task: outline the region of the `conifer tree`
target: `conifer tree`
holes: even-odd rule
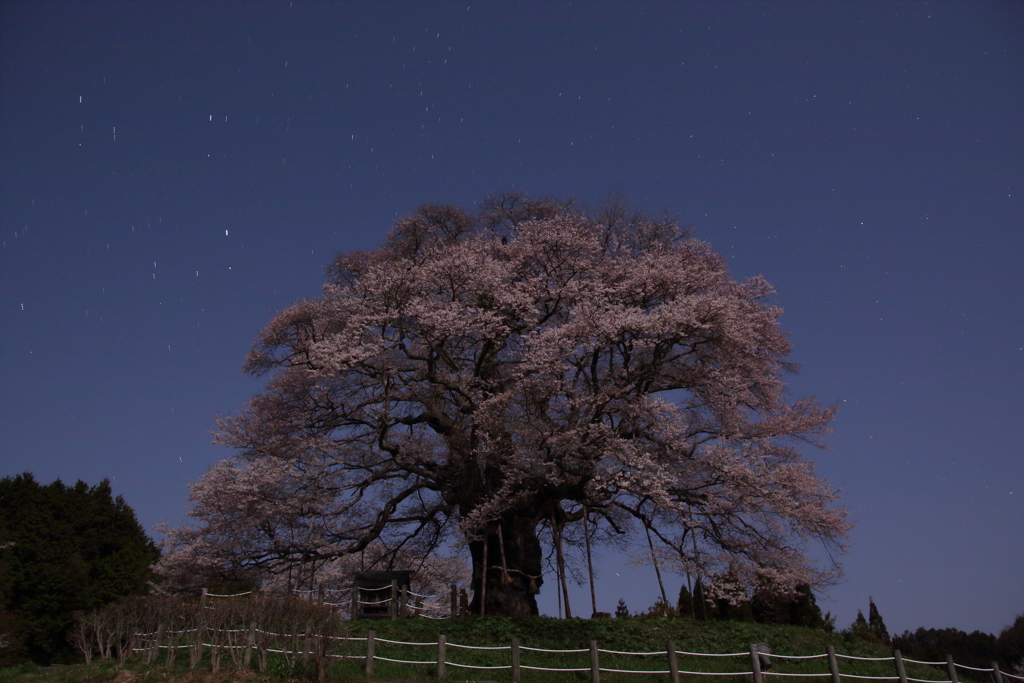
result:
[[[873,598],[869,597],[869,606],[868,629],[875,637],[879,641],[887,645],[891,645],[891,639],[883,620],[873,600]]]

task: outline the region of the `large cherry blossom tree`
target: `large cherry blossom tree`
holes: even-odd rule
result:
[[[510,615],[535,615],[547,549],[587,527],[590,541],[619,534],[651,535],[650,554],[696,575],[721,592],[767,586],[784,593],[799,584],[819,585],[839,568],[832,557],[843,548],[849,526],[834,492],[799,455],[801,444],[818,444],[834,413],[811,400],[788,400],[784,380],[790,350],[769,285],[758,276],[742,282],[731,278],[721,257],[671,220],[626,213],[617,205],[590,215],[568,204],[507,195],[487,200],[476,215],[451,206],[428,205],[397,221],[381,248],[336,256],[321,298],[295,304],[275,317],[260,335],[246,361],[247,372],[269,377],[266,388],[237,417],[221,420],[217,440],[236,449],[234,457],[215,467],[192,488],[193,515],[201,525],[173,531],[170,563],[184,559],[275,572],[300,563],[327,562],[372,550],[381,561],[465,543],[472,559],[473,610]],[[825,548],[825,560],[808,555],[812,546]]]

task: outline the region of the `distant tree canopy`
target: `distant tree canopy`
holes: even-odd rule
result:
[[[683,617],[688,616],[700,620],[713,619],[718,620],[749,621],[772,624],[788,624],[832,631],[834,620],[830,615],[823,615],[808,584],[798,585],[793,593],[781,595],[769,590],[755,590],[751,598],[737,602],[731,602],[723,598],[711,599],[704,594],[702,582],[698,580],[692,594],[685,584],[681,587],[676,612]]]
[[[151,567],[159,558],[159,551],[138,522],[133,511],[120,496],[114,497],[108,479],[92,487],[81,481],[70,487],[58,480],[48,485],[40,485],[30,473],[0,479],[0,631],[0,666],[31,660],[41,664],[66,661],[73,656],[65,636],[75,610],[97,608],[125,596],[146,593]]]
[[[994,660],[1007,670],[1024,671],[1024,612],[1009,626],[1004,628],[998,636],[976,630],[970,633],[954,628],[931,629],[919,628],[915,631],[906,631],[892,639],[892,645],[908,657],[930,661],[941,660],[949,653],[957,663],[978,668],[988,668]]]

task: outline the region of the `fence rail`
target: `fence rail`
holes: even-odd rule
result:
[[[189,648],[194,662],[200,659],[204,648],[212,653],[227,652],[235,659],[247,661],[252,652],[265,660],[267,652],[305,660],[318,651],[323,658],[362,660],[365,674],[373,677],[375,661],[414,666],[432,666],[437,680],[444,680],[446,667],[484,671],[508,670],[514,683],[520,683],[523,670],[568,673],[590,672],[590,683],[600,683],[601,674],[668,675],[671,683],[679,683],[681,675],[699,677],[750,677],[752,683],[765,683],[765,678],[830,678],[830,683],[849,681],[896,681],[900,683],[959,683],[956,671],[960,669],[988,675],[994,683],[1024,682],[1024,676],[1002,672],[995,661],[988,669],[956,664],[950,655],[944,661],[931,662],[904,658],[897,649],[888,657],[862,657],[836,653],[833,646],[828,646],[826,653],[810,655],[772,655],[765,644],[751,644],[748,652],[722,653],[689,652],[676,649],[674,643],[668,642],[665,650],[637,652],[600,648],[596,641],[591,641],[588,648],[558,649],[522,646],[516,637],[503,646],[480,646],[447,642],[443,634],[436,641],[420,642],[394,640],[377,637],[373,629],[364,637],[325,636],[312,633],[278,633],[249,629],[205,629],[197,630],[193,643],[161,642],[164,637],[186,635],[187,631],[163,631],[134,634],[132,652],[152,655],[156,650]],[[678,657],[745,657],[748,665],[737,671],[704,671],[678,669]],[[521,662],[523,652],[562,656],[589,653],[589,666],[544,666]],[[829,671],[816,672],[793,672],[771,671],[773,660],[802,660],[827,659]],[[866,675],[840,672],[839,659],[892,664],[892,675]],[[601,654],[617,657],[664,658],[662,667],[648,669],[605,666],[601,664]],[[436,656],[430,659],[409,659],[397,656],[386,656],[377,652],[377,644],[389,646],[434,648]],[[448,648],[476,651],[489,655],[500,655],[506,662],[472,663],[453,661],[448,656]],[[924,679],[907,676],[905,663],[929,667],[942,667],[947,678]],[[340,654],[326,651],[325,644],[334,641],[365,643],[365,654]],[[254,639],[258,632],[265,638],[259,643]],[[249,634],[246,642],[236,634]],[[213,638],[214,635],[227,635],[226,639]]]

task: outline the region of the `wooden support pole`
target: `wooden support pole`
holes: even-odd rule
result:
[[[513,683],[520,683],[520,655],[519,642],[518,638],[513,638],[511,642],[511,679]]]
[[[450,584],[450,618],[455,618],[459,616],[459,606],[457,588],[456,584]]]
[[[591,683],[600,683],[599,655],[598,650],[597,641],[592,640],[589,647],[590,651]]]
[[[586,504],[583,507],[583,523],[589,580],[592,603],[592,618],[596,617],[598,611],[597,608],[592,559],[588,520],[588,510]]]
[[[831,677],[831,683],[841,683],[838,665],[838,658],[837,660],[835,649],[833,645],[827,645],[828,661]]]
[[[907,679],[904,664],[901,653],[898,649],[894,649],[893,654],[897,675],[900,683],[907,683]]]
[[[398,584],[396,579],[392,579],[390,589],[390,593],[389,611],[391,620],[396,620],[398,617]]]
[[[325,588],[322,583],[318,585],[317,602],[318,605],[323,605],[325,601]]]
[[[252,652],[255,646],[255,626],[251,626],[248,633],[246,647],[243,658],[243,667],[248,669],[250,665]]]
[[[400,611],[400,617],[405,618],[408,616],[408,586],[403,584],[401,588],[399,605]]]
[[[762,683],[762,675],[760,663],[760,655],[755,644],[750,644],[749,649],[751,661],[753,683]]]
[[[667,651],[670,679],[670,683],[679,683],[679,676],[677,656],[674,642],[667,642]]]
[[[991,663],[992,667],[994,683],[1004,683],[1004,680],[1001,671],[997,662],[993,660]]]
[[[367,638],[367,647],[365,669],[365,674],[372,677],[374,669],[374,647],[375,631],[371,629],[368,631]]]
[[[951,655],[947,654],[946,659],[947,672],[951,683],[959,683],[956,668],[953,659]]]
[[[204,607],[207,599],[208,591],[206,587],[203,587],[201,591],[200,600],[200,605]]]
[[[437,640],[437,680],[443,680],[445,675],[446,647],[446,640],[445,635],[439,633]]]
[[[485,612],[486,594],[488,567],[488,548],[489,534],[485,528],[483,539],[483,564],[480,582],[480,599],[479,614],[484,616]]]

